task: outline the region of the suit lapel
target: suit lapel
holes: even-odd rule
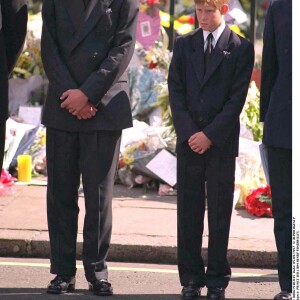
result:
[[[86,10],[85,17],[84,21],[86,22],[88,19],[90,15],[98,1],[99,0],[90,0],[89,3],[89,4]]]
[[[194,70],[199,81],[201,83],[203,79],[204,73],[204,50],[203,52],[204,46],[203,32],[200,28],[194,35],[192,41],[192,45],[193,49],[192,58]]]
[[[85,13],[85,9],[84,4],[82,0],[61,0],[68,11],[69,15],[76,30],[77,32],[80,28],[84,20]]]
[[[111,13],[109,12],[109,8],[110,4],[115,0],[95,0],[97,1],[90,0],[92,1],[91,5],[94,5],[93,9],[88,9],[86,13],[88,15],[83,17],[87,20],[86,21],[82,23],[74,38],[70,51],[72,51],[86,36],[93,28],[97,23],[106,13]]]
[[[207,71],[206,71],[200,88],[202,88],[204,85],[212,75],[219,65],[223,59],[225,55],[224,56],[224,51],[228,50],[229,39],[231,34],[231,31],[228,26],[226,26],[217,43],[211,55],[210,60],[209,67]]]

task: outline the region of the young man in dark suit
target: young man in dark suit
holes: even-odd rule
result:
[[[264,122],[263,143],[267,146],[269,174],[272,197],[272,209],[274,220],[274,231],[278,255],[278,269],[279,281],[281,292],[274,297],[275,300],[283,300],[292,299],[292,0],[272,0],[266,15],[265,26],[263,40],[262,74],[260,100],[261,121]]]
[[[12,70],[23,47],[27,29],[27,9],[26,0],[0,0],[0,172],[2,168],[5,142],[5,126],[8,115],[8,80],[9,74]]]
[[[228,11],[228,0],[195,0],[197,17],[201,28],[197,29],[191,33],[177,38],[170,67],[168,80],[172,115],[177,136],[177,151],[178,167],[177,172],[178,208],[178,265],[180,281],[183,288],[181,294],[184,299],[194,298],[199,296],[204,285],[208,288],[207,299],[225,299],[225,291],[230,279],[231,271],[227,258],[227,254],[230,224],[233,202],[235,167],[235,159],[238,154],[239,134],[240,128],[239,117],[246,98],[254,61],[254,51],[253,46],[250,42],[231,31],[225,24],[223,16]],[[208,263],[206,271],[201,254],[203,226],[207,196],[209,237],[208,248]]]
[[[81,174],[84,192],[86,209],[83,233],[83,251],[82,256],[86,278],[93,293],[97,295],[111,295],[113,291],[108,279],[106,260],[110,244],[112,225],[112,194],[115,173],[118,161],[121,133],[122,129],[132,126],[132,119],[128,91],[126,69],[134,52],[139,0],[44,0],[43,5],[42,58],[49,83],[49,87],[43,113],[42,122],[47,128],[47,166],[48,170],[47,211],[51,251],[51,273],[57,275],[49,284],[47,292],[60,294],[74,289],[76,268],[76,244],[78,217],[78,191]]]

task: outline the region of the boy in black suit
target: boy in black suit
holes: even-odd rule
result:
[[[267,13],[263,39],[264,43],[263,49],[262,68],[261,94],[260,98],[261,120],[264,124],[263,143],[267,145],[269,174],[272,194],[272,209],[274,220],[274,231],[278,255],[278,267],[279,283],[281,288],[281,292],[275,296],[274,300],[285,300],[292,299],[292,0],[272,0]]]
[[[5,127],[8,116],[8,78],[9,74],[12,70],[23,47],[27,28],[27,6],[25,0],[0,0],[0,172],[2,168],[5,140]]]
[[[199,296],[204,285],[208,288],[207,299],[225,299],[225,291],[230,279],[231,271],[227,258],[227,252],[234,191],[235,159],[238,154],[238,147],[240,126],[239,117],[246,98],[254,61],[254,51],[253,46],[250,42],[231,31],[225,24],[223,16],[228,11],[228,0],[195,0],[197,17],[201,28],[197,29],[191,33],[177,38],[170,67],[168,80],[171,106],[174,125],[177,135],[177,157],[178,161],[177,178],[178,200],[178,263],[180,282],[183,287],[181,295],[185,300]],[[208,249],[208,263],[206,272],[201,254],[203,226],[206,196],[207,196],[209,238]]]

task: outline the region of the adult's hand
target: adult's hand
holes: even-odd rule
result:
[[[97,111],[97,109],[94,105],[89,102],[78,112],[77,117],[79,120],[84,119],[89,119],[95,116]]]
[[[61,107],[61,108],[65,108],[72,114],[76,116],[85,106],[88,102],[88,97],[79,89],[71,89],[66,91],[61,95],[60,99],[62,100]]]
[[[205,153],[211,146],[212,144],[211,140],[201,131],[202,132],[198,132],[191,136],[188,141],[190,148],[195,152],[201,154]]]

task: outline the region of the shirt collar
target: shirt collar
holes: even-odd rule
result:
[[[219,27],[213,32],[212,33],[214,39],[213,39],[212,43],[215,48],[215,46],[219,38],[223,32],[225,28],[226,25],[224,19],[222,19],[222,21]],[[211,32],[203,30],[203,35],[205,43],[208,36]]]

